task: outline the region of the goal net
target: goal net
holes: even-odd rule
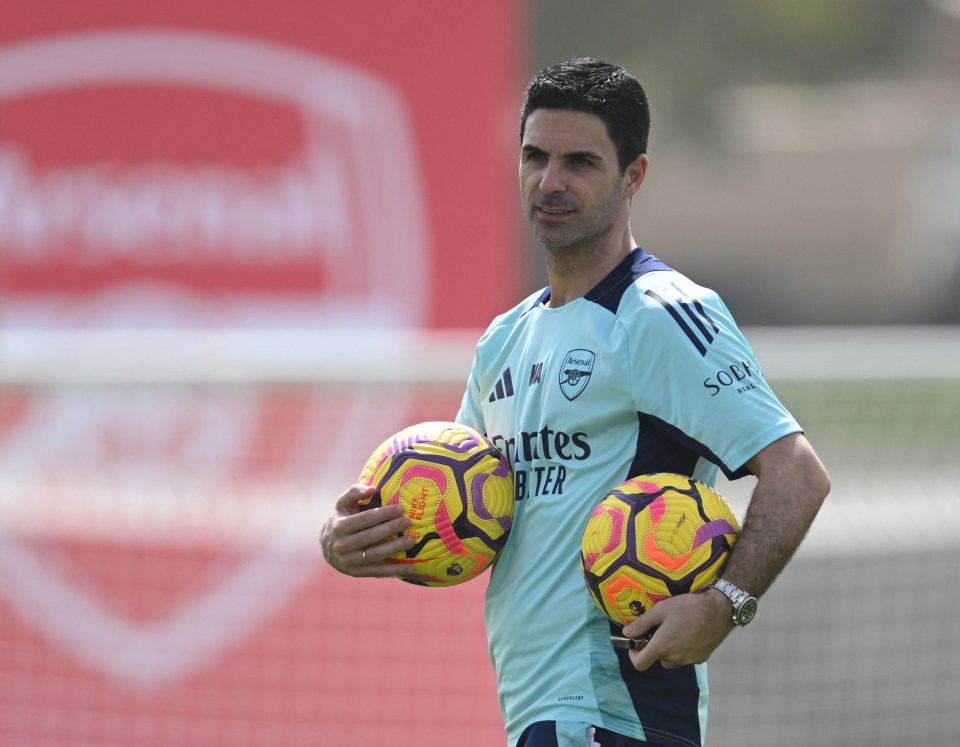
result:
[[[457,744],[469,747],[503,744],[503,732],[482,625],[482,584],[428,590],[389,580],[353,580],[330,571],[320,557],[316,536],[334,501],[384,437],[413,422],[454,417],[477,333],[395,334],[387,344],[351,336],[138,333],[0,336],[0,744],[57,747],[84,745],[215,747]],[[833,477],[833,492],[794,561],[762,601],[760,614],[750,628],[732,634],[711,660],[711,711],[707,744],[955,747],[960,741],[960,602],[952,584],[960,538],[960,333],[954,329],[747,329],[767,378],[806,429]],[[751,481],[718,485],[742,516]]]

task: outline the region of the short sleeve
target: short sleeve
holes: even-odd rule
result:
[[[630,341],[631,388],[638,413],[719,466],[731,479],[746,474],[743,465],[770,443],[802,429],[770,387],[753,352],[719,295],[674,273],[657,273],[645,276],[647,283],[637,284],[633,307],[623,314]]]

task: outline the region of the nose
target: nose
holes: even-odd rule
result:
[[[562,163],[549,158],[546,162],[540,175],[539,185],[540,191],[546,194],[552,194],[564,192],[566,188],[563,172]]]

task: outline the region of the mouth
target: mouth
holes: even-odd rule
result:
[[[559,220],[573,214],[574,210],[566,208],[546,206],[544,205],[535,205],[535,211],[538,216],[550,220]]]

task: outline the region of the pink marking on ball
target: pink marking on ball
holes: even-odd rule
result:
[[[597,559],[600,555],[608,553],[616,549],[619,544],[623,531],[624,516],[621,510],[607,506],[601,503],[595,509],[592,514],[591,519],[599,517],[605,514],[610,517],[611,522],[613,526],[611,533],[604,547],[598,551],[587,553],[584,558],[584,564],[587,570],[591,570]]]
[[[662,486],[654,482],[638,480],[632,480],[631,483],[637,487],[642,492],[647,494],[656,493],[662,490]]]
[[[454,555],[473,558],[478,564],[477,570],[471,575],[477,575],[490,562],[489,558],[471,551],[462,541],[456,533],[451,520],[445,502],[440,502],[435,515],[434,525],[442,543],[447,550]]]
[[[433,481],[437,486],[441,493],[446,493],[447,487],[447,479],[445,474],[441,469],[425,464],[414,464],[405,470],[401,482],[401,487],[413,479],[422,478]]]
[[[609,540],[602,550],[605,553],[613,551],[618,545],[622,536],[624,519],[623,512],[615,508],[605,507],[605,512],[610,518],[613,526]]]
[[[662,518],[665,513],[666,507],[666,503],[664,497],[660,495],[649,504],[649,508],[652,519],[652,523],[655,527]]]

